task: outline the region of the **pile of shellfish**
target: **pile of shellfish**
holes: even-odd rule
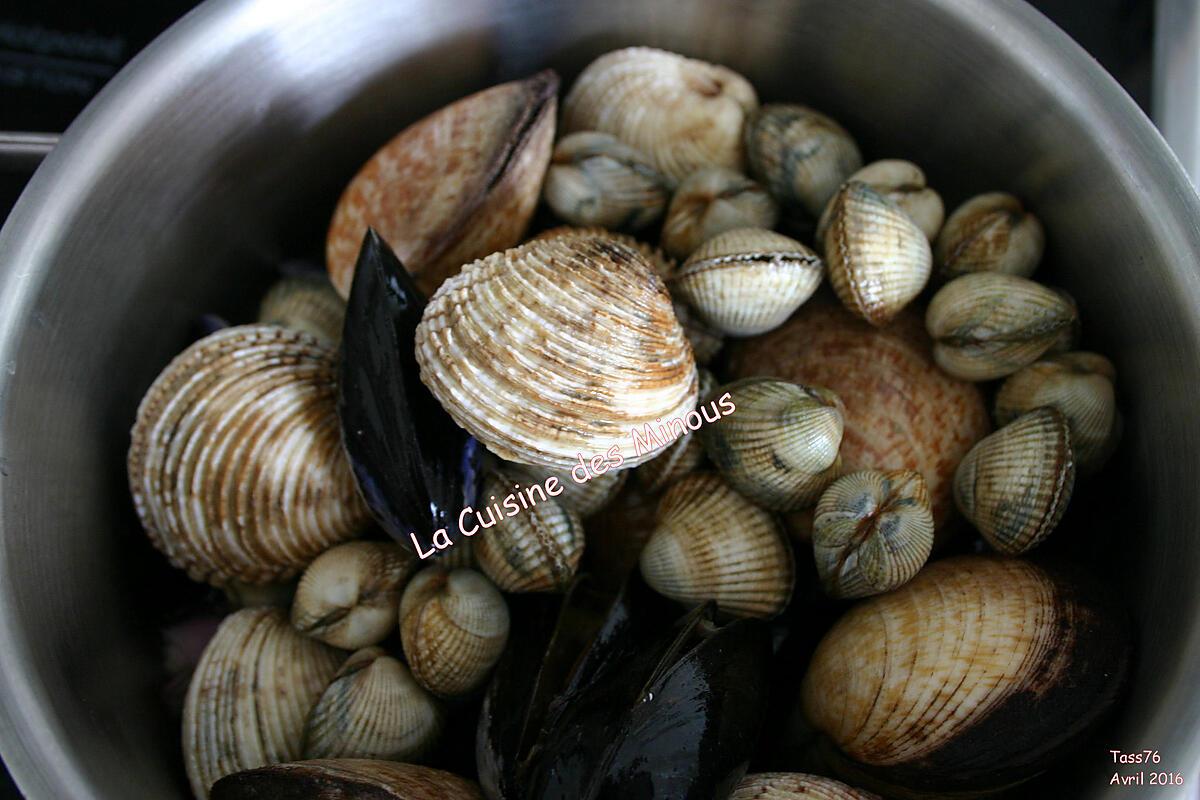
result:
[[[1131,651],[1125,613],[1072,556],[1071,495],[1101,470],[1121,436],[1114,364],[1080,348],[1080,312],[1070,295],[1037,279],[1048,236],[1037,216],[1007,191],[980,192],[949,211],[919,165],[893,157],[866,163],[852,133],[816,108],[760,101],[751,82],[731,69],[662,50],[634,46],[597,57],[563,94],[552,71],[467,96],[398,132],[349,180],[329,224],[324,270],[293,271],[265,291],[256,319],[216,329],[186,347],[148,387],[132,429],[127,469],[134,507],[154,547],[207,591],[204,602],[223,616],[191,664],[181,713],[184,766],[195,798],[561,798],[831,798],[987,796],[1034,779],[1091,732],[1119,696]]]

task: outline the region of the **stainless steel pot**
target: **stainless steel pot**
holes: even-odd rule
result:
[[[1112,797],[1110,748],[1159,750],[1163,767],[1184,772],[1189,786],[1142,792],[1145,797],[1192,797],[1200,763],[1200,700],[1195,693],[1200,650],[1200,424],[1196,396],[1200,383],[1200,203],[1163,141],[1120,88],[1070,40],[1020,0],[338,0],[210,0],[141,54],[80,117],[38,172],[0,236],[0,745],[21,787],[32,798],[182,797],[176,728],[160,705],[158,613],[180,581],[147,546],[130,512],[123,457],[136,402],[155,374],[187,340],[191,320],[202,311],[243,311],[279,257],[317,251],[337,191],[361,160],[403,124],[472,89],[551,65],[569,76],[604,49],[631,43],[651,43],[729,64],[752,78],[766,99],[803,99],[833,114],[854,132],[869,155],[909,157],[923,165],[951,203],[982,189],[1007,188],[1025,197],[1049,230],[1048,276],[1073,291],[1083,310],[1088,344],[1115,357],[1128,428],[1110,493],[1091,497],[1118,535],[1096,539],[1112,569],[1113,591],[1128,597],[1138,623],[1139,648],[1131,696],[1106,732],[1083,750],[1062,777],[1069,796]]]

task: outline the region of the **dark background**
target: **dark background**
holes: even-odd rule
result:
[[[0,131],[62,132],[85,105],[118,69],[172,22],[198,4],[192,0],[100,0],[86,4],[53,0],[34,3],[14,0],[0,10]],[[1032,4],[1056,22],[1113,74],[1145,111],[1150,108],[1154,0],[1033,0]],[[29,176],[26,170],[0,162],[0,218],[7,215]],[[20,797],[7,774],[0,768],[0,800]]]

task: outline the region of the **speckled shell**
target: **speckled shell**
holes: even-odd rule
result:
[[[363,542],[346,543],[332,548],[315,559],[306,569],[299,583],[291,610],[291,622],[298,631],[339,648],[353,650],[379,643],[393,631],[403,586],[417,566],[417,557],[393,543]]]
[[[813,299],[782,327],[757,339],[737,343],[730,355],[730,377],[771,376],[799,383],[823,386],[836,393],[844,405],[845,428],[841,449],[844,472],[871,469],[889,470],[912,469],[922,474],[928,485],[935,524],[943,531],[953,509],[952,484],[955,468],[973,444],[990,431],[990,422],[982,395],[976,386],[947,376],[933,362],[930,342],[917,315],[904,311],[885,329],[875,329],[835,305]]]
[[[772,195],[782,203],[801,206],[813,219],[817,217],[842,183],[863,164],[857,145],[847,131],[830,118],[808,107],[791,104],[769,104],[761,107],[748,120],[744,131],[749,172],[767,186]]]
[[[260,305],[258,317],[259,322],[301,330],[323,339],[335,347],[340,343],[346,309],[346,303],[329,282],[327,275],[321,273],[287,277],[277,281],[265,295]]]
[[[720,610],[739,617],[769,617],[781,612],[790,598],[794,579],[793,553],[773,517],[732,490],[718,475],[700,472],[680,479],[663,495],[657,510],[655,527],[642,552],[639,563],[642,576],[655,591],[687,605],[714,600]]]
[[[464,264],[515,244],[522,238],[537,204],[554,139],[558,78],[549,70],[524,80],[502,84],[469,96],[427,116],[392,139],[369,160],[347,186],[336,207],[327,237],[326,260],[332,283],[344,298],[349,292],[358,253],[368,226],[374,228],[401,260],[427,296]]]
[[[329,759],[277,764],[243,772],[223,779],[214,787],[213,800],[266,800],[270,798],[291,798],[309,800],[347,800],[352,797],[377,800],[484,800],[477,784],[445,771],[412,764],[378,760],[352,759]]]
[[[660,450],[658,455],[637,468],[636,473],[639,482],[644,489],[651,494],[656,493],[666,488],[682,477],[696,470],[705,460],[704,448],[699,436],[688,432]],[[711,396],[717,387],[716,378],[709,370],[701,368],[699,372],[699,396],[702,403]]]
[[[719,234],[697,248],[668,283],[672,293],[684,299],[706,322],[727,335],[748,336],[763,333],[780,325],[813,294],[821,280],[825,267],[819,256],[801,243],[780,234],[762,228],[739,228]]]
[[[1006,379],[996,395],[995,408],[996,425],[1003,426],[1025,413],[1041,406],[1054,406],[1067,418],[1076,466],[1079,474],[1092,474],[1101,467],[1113,450],[1120,433],[1121,421],[1115,398],[1115,368],[1108,359],[1098,354],[1086,352],[1073,352],[1051,357],[1028,366]]]
[[[926,312],[926,327],[934,342],[934,357],[940,367],[951,375],[965,380],[982,381],[1006,376],[1038,360],[1078,319],[1073,301],[1057,292],[1025,278],[996,272],[980,272],[965,275],[948,283],[934,295]]]
[[[550,477],[556,477],[564,491],[555,500],[570,509],[582,518],[587,517],[597,512],[610,502],[619,493],[630,473],[629,469],[611,470],[598,475],[580,466],[570,469],[561,470],[511,463],[506,463],[503,468],[505,473],[514,478],[515,482],[523,487],[544,483]],[[574,474],[582,476],[594,475],[582,483],[576,482]]]
[[[255,584],[277,582],[291,577],[329,546],[351,537],[370,520],[342,447],[336,407],[336,352],[326,343],[306,333],[269,325],[226,327],[194,343],[172,361],[156,379],[139,406],[127,460],[130,487],[137,512],[153,544],[195,580],[222,585],[233,579]]]
[[[631,235],[596,226],[579,226],[563,225],[547,229],[532,237],[533,240],[572,237],[593,238],[598,237],[617,242],[638,251],[654,268],[661,278],[665,281],[673,274],[677,266],[675,261],[660,248],[638,239]]]
[[[648,157],[639,151],[620,142],[610,134],[583,131],[565,136],[555,147],[543,188],[543,197],[558,217],[572,224],[635,231],[648,226],[662,215],[670,198],[674,183],[658,172]]]
[[[877,326],[885,325],[920,293],[928,281],[932,263],[928,239],[907,214],[868,185],[857,181],[848,181],[831,201],[828,226],[824,232],[824,250],[831,285],[844,306],[854,314]]]
[[[186,770],[194,797],[204,800],[214,782],[225,775],[271,763],[294,760],[301,756],[304,725],[311,708],[337,669],[342,653],[297,633],[287,624],[285,612],[277,608],[241,609],[225,618],[205,649],[192,676],[184,706],[182,743]]]
[[[446,282],[429,302],[416,332],[416,355],[422,380],[454,420],[499,457],[515,462],[570,469],[581,454],[589,458],[627,441],[630,428],[687,413],[696,403],[696,365],[661,278],[639,253],[610,239],[563,236],[537,240],[467,265],[459,275]],[[627,467],[649,457],[629,454]]]
[[[729,393],[737,411],[715,423],[707,424],[698,431],[707,454],[732,488],[758,505],[777,511],[789,511],[814,504],[824,489],[837,475],[840,467],[839,450],[843,435],[843,412],[841,402],[835,394],[825,389],[767,378],[747,378],[722,387],[717,391]]]
[[[941,276],[947,279],[974,272],[991,271],[1027,277],[1034,273],[1043,255],[1045,240],[1043,227],[1035,216],[1025,211],[1020,201],[1009,193],[995,192],[976,196],[963,203],[948,218],[936,242],[935,253]]]
[[[740,228],[773,228],[778,220],[779,212],[777,205],[763,187],[741,173],[727,169],[714,167],[701,170],[690,175],[681,183],[672,198],[662,227],[661,244],[666,252],[675,258],[686,258],[707,240],[723,232]]]
[[[696,363],[702,366],[710,364],[723,347],[724,343],[724,336],[717,330],[702,320],[697,313],[682,301],[675,300],[672,305],[677,318],[692,349]]]
[[[807,719],[839,750],[838,772],[846,779],[893,796],[969,796],[1015,784],[1038,773],[1111,706],[1123,678],[1129,651],[1123,615],[1087,584],[1056,577],[1030,562],[983,556],[964,556],[934,562],[902,588],[857,604],[837,622],[818,645],[800,689]]]
[[[497,519],[494,525],[473,533],[473,551],[480,569],[501,589],[508,592],[556,592],[565,590],[577,571],[584,549],[584,530],[579,515],[551,497],[541,500],[539,494],[535,504],[513,516],[504,516],[503,501],[517,481],[501,470],[492,470],[484,481],[476,513],[484,515],[484,519]],[[501,504],[501,512],[497,514],[491,505]],[[467,525],[476,524],[472,516]]]
[[[825,490],[816,506],[813,523],[812,540],[817,570],[826,593],[835,598],[859,598],[890,591],[914,577],[929,557],[934,542],[934,526],[926,484],[920,474],[910,470],[886,472],[865,470],[840,477]]]
[[[469,569],[448,569],[436,565],[427,568],[416,575],[405,590],[399,611],[400,631],[405,657],[415,679],[432,693],[445,697],[470,693],[482,684],[500,656],[508,639],[510,620],[508,609],[503,596],[482,574]]]
[[[926,184],[926,176],[918,166],[908,161],[893,159],[885,159],[868,164],[850,176],[848,180],[864,183],[905,212],[930,241],[935,240],[944,220],[944,205],[941,196]],[[833,205],[826,205],[817,227],[817,241],[821,243]]]
[[[437,702],[415,681],[404,663],[388,655],[379,646],[358,650],[346,660],[310,712],[304,733],[304,758],[362,758],[401,761],[418,761],[435,744],[443,726],[443,713]]]
[[[877,795],[853,788],[833,779],[808,774],[776,772],[751,774],[746,776],[736,786],[729,800],[880,800]]]
[[[1067,419],[1057,408],[1043,407],[1027,413],[977,443],[959,465],[955,478],[955,500],[959,509],[992,547],[1003,553],[1016,555],[1026,552],[1041,543],[1057,526],[1069,503],[1074,484],[1075,468]]]
[[[632,47],[606,53],[584,69],[563,101],[563,132],[588,130],[606,132],[648,155],[661,173],[677,182],[701,167],[712,165],[741,170],[743,159],[741,137],[746,114],[758,107],[755,89],[741,76],[726,68],[657,49]]]

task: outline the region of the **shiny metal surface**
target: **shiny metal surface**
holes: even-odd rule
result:
[[[1200,781],[1200,700],[1194,695],[1200,659],[1200,417],[1195,413],[1200,376],[1200,207],[1185,175],[1151,125],[1110,78],[1063,34],[1018,0],[456,0],[296,0],[210,0],[137,58],[78,119],[39,170],[0,236],[0,747],[18,782],[31,798],[183,797],[177,728],[161,709],[156,606],[173,577],[137,531],[125,483],[124,454],[137,400],[159,369],[185,344],[195,314],[248,308],[276,258],[317,252],[337,192],[359,162],[403,124],[466,91],[550,65],[570,76],[601,50],[630,43],[655,44],[720,61],[744,72],[768,99],[805,99],[843,121],[871,156],[905,156],[922,164],[950,204],[981,188],[1018,192],[1042,218],[1049,233],[1048,277],[1070,289],[1083,309],[1087,344],[1116,360],[1127,427],[1113,491],[1093,510],[1115,522],[1118,536],[1098,538],[1117,592],[1129,597],[1140,633],[1132,694],[1109,729],[1058,776],[1067,796],[1114,797],[1108,748],[1158,749],[1166,767]],[[1140,790],[1141,797],[1189,797],[1183,790]]]

